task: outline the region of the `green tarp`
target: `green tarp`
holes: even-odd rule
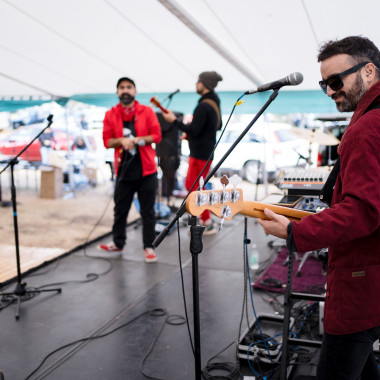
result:
[[[333,113],[337,112],[333,101],[320,91],[311,90],[309,91],[292,91],[280,90],[279,95],[266,111],[276,114],[307,113]],[[68,98],[55,99],[54,101],[63,106],[70,100],[73,100],[87,104],[109,108],[118,103],[117,94],[80,94],[74,95]],[[175,111],[181,112],[185,114],[191,114],[200,96],[193,92],[180,92],[173,97],[169,108]],[[252,114],[257,113],[269,97],[272,91],[243,96],[244,103],[236,107],[235,113],[248,114]],[[0,100],[0,112],[12,112],[24,108],[31,107],[45,103],[52,100]],[[243,93],[238,92],[218,92],[221,99],[223,114],[229,114],[236,101]],[[168,93],[138,93],[137,100],[144,104],[150,105],[150,99],[154,96],[158,97],[162,102],[164,107],[169,103],[165,99]]]

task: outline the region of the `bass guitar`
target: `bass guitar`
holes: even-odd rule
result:
[[[161,103],[160,102],[157,97],[152,97],[150,100],[151,103],[155,106],[159,108],[162,112],[167,113],[168,113],[168,110],[166,108],[162,107]]]
[[[269,219],[264,213],[264,209],[267,208],[278,214],[286,217],[290,220],[298,221],[306,216],[313,215],[313,213],[296,209],[253,201],[243,201],[243,193],[241,189],[232,189],[230,190],[213,190],[195,191],[190,194],[186,201],[186,208],[189,213],[194,216],[198,216],[206,210],[208,210],[218,217],[226,220],[230,220],[237,214],[242,214],[246,216],[268,220]]]

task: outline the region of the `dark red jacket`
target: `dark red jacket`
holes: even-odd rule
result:
[[[161,141],[161,128],[156,115],[150,107],[142,105],[135,100],[136,115],[135,113],[135,123],[134,125],[137,137],[150,135],[153,137],[155,145]],[[103,124],[103,139],[104,145],[107,149],[109,139],[123,137],[123,122],[119,104],[106,112]],[[142,163],[143,175],[144,176],[155,173],[157,171],[156,160],[156,155],[155,151],[150,144],[146,145],[138,148],[140,153]],[[115,149],[115,171],[117,175],[121,160],[122,149]]]
[[[377,82],[364,96],[360,102],[343,137],[339,149],[341,168],[334,190],[331,208],[325,210],[318,214],[306,217],[299,222],[293,222],[293,238],[298,251],[304,252],[329,246],[328,257],[328,271],[324,323],[324,330],[331,334],[349,334],[380,326],[380,110],[376,109],[366,112],[371,105],[380,102],[380,82]]]

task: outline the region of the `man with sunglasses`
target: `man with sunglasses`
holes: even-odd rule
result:
[[[380,51],[368,38],[354,36],[335,41],[330,41],[322,45],[318,57],[322,78],[320,85],[323,91],[335,101],[337,109],[341,112],[354,112],[338,149],[340,168],[335,184],[330,208],[314,215],[305,217],[299,222],[293,222],[266,209],[265,213],[269,220],[258,220],[266,233],[287,239],[288,250],[302,252],[328,247],[328,269],[324,321],[324,334],[317,372],[317,380],[335,379],[380,379],[379,371],[373,353],[373,344],[380,336],[380,151]]]

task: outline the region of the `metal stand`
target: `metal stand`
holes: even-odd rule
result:
[[[17,305],[15,318],[18,320],[20,315],[20,309],[21,297],[30,294],[34,294],[44,292],[50,292],[55,291],[61,293],[61,288],[48,289],[44,290],[28,290],[26,286],[27,284],[22,281],[20,265],[19,239],[18,230],[17,208],[16,195],[16,191],[14,177],[14,167],[18,162],[17,158],[32,144],[34,140],[48,128],[52,123],[52,114],[48,118],[49,123],[28,145],[15,157],[10,160],[8,164],[0,173],[4,172],[10,165],[11,171],[11,195],[13,210],[14,231],[15,239],[16,256],[17,272],[17,284],[14,292],[0,292],[0,296],[15,295],[17,298]]]
[[[191,235],[190,250],[192,254],[193,282],[194,333],[195,353],[195,366],[196,380],[201,380],[201,366],[200,343],[199,303],[198,263],[198,255],[203,250],[201,238],[204,228],[201,226],[196,226],[196,221],[191,221],[192,226],[190,227]],[[248,132],[252,126],[263,113],[268,106],[275,100],[279,92],[279,88],[273,91],[269,98],[263,106],[248,125],[242,132],[218,163],[213,167],[205,179],[204,184],[207,184],[210,179],[217,171],[221,165],[233,150]],[[154,248],[158,247],[174,225],[186,211],[186,206],[185,202],[190,193],[201,176],[203,171],[198,176],[189,192],[183,202],[175,217],[171,221],[156,238],[153,242]]]
[[[284,295],[284,314],[283,333],[282,354],[280,370],[280,380],[287,380],[288,354],[288,347],[289,343],[293,343],[296,345],[312,347],[321,347],[321,341],[315,341],[302,339],[290,338],[289,337],[290,314],[292,306],[292,300],[294,299],[315,301],[320,302],[324,302],[325,297],[323,296],[299,293],[292,293],[292,283],[293,265],[294,253],[289,251],[288,269],[287,276],[287,282]]]
[[[189,223],[191,225],[190,230],[191,239],[190,242],[190,251],[192,255],[192,279],[193,301],[194,336],[195,372],[196,375],[195,380],[201,380],[202,375],[201,368],[201,352],[200,329],[199,295],[199,287],[198,264],[198,256],[202,251],[203,247],[202,240],[202,235],[205,228],[204,226],[196,225],[196,217],[191,217]]]

